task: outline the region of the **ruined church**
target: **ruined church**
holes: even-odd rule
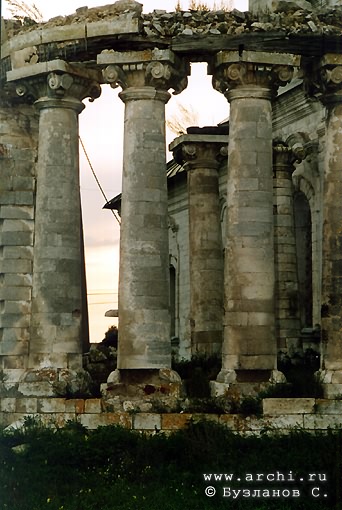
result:
[[[110,83],[125,105],[123,176],[122,180],[119,303],[119,339],[117,368],[108,378],[106,391],[132,396],[132,388],[177,394],[180,378],[171,368],[171,354],[187,359],[193,355],[220,356],[223,364],[216,380],[211,382],[212,396],[222,395],[232,387],[249,392],[250,385],[284,383],[279,361],[313,353],[320,362],[319,373],[326,398],[333,399],[342,393],[342,233],[342,55],[341,51],[342,11],[340,1],[251,0],[249,11],[186,11],[142,13],[142,5],[132,0],[120,0],[112,5],[90,9],[83,7],[70,16],[53,18],[46,23],[24,26],[2,19],[0,83],[0,360],[4,408],[23,398],[54,398],[86,387],[89,379],[82,362],[88,347],[86,294],[79,181],[78,118],[88,101],[100,97],[102,84]],[[218,126],[191,127],[171,143],[173,161],[165,162],[165,103],[186,88],[191,62],[207,62],[214,88],[225,96],[230,106],[229,119]]]

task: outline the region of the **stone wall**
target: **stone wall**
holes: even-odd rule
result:
[[[31,299],[33,264],[33,244],[34,230],[36,171],[35,165],[37,154],[37,114],[32,106],[18,106],[4,100],[0,109],[0,273],[0,370],[6,370],[7,378],[17,381],[27,366],[27,362],[29,345],[31,316]]]
[[[252,434],[257,435],[263,432],[276,433],[288,433],[295,428],[309,431],[326,430],[330,428],[342,428],[342,402],[338,400],[329,400],[308,398],[298,399],[264,399],[262,416],[246,416],[238,414],[170,413],[146,413],[112,412],[101,399],[87,399],[43,398],[32,397],[24,399],[6,398],[0,398],[0,426],[20,426],[25,417],[39,417],[47,424],[62,426],[69,420],[77,421],[89,429],[94,429],[100,426],[117,425],[133,430],[149,433],[163,432],[170,433],[185,427],[190,423],[208,420],[221,424],[240,434]]]

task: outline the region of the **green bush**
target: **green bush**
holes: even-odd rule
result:
[[[70,423],[64,429],[44,429],[39,423],[28,423],[22,430],[0,433],[0,510],[161,510],[204,510],[233,508],[237,510],[293,509],[327,510],[337,509],[341,496],[340,488],[341,470],[341,431],[329,431],[325,434],[313,434],[297,431],[285,436],[242,437],[217,424],[210,422],[201,422],[169,436],[161,434],[150,436],[128,431],[116,426],[101,427],[91,432],[76,423]],[[242,478],[248,473],[294,472],[297,482],[301,476],[306,479],[309,473],[327,473],[328,481],[320,484],[329,497],[316,499],[309,495],[313,485],[308,482],[299,484],[302,494],[301,498],[268,500],[253,498],[231,500],[222,497],[223,487],[227,485],[236,489],[245,487],[246,483],[204,482],[203,473],[232,473]],[[211,498],[205,496],[204,491],[207,485],[214,485],[218,493]],[[260,489],[260,482],[248,482],[248,488]],[[267,483],[265,488],[273,488],[272,484]]]

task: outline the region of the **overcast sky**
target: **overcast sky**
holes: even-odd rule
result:
[[[111,212],[102,208],[105,202],[98,188],[81,148],[80,149],[81,190],[85,241],[90,331],[91,342],[101,341],[109,326],[117,323],[115,319],[104,317],[105,312],[111,308],[117,308],[117,298],[119,255],[119,244],[120,228]],[[109,199],[121,192],[122,153],[123,147],[123,123],[124,105],[118,97],[119,88],[114,90],[104,85],[101,97],[92,103],[85,100],[86,109],[80,114],[80,134],[92,164],[105,193]],[[212,89],[210,77],[206,75],[206,64],[194,64],[192,68],[188,88],[178,96],[171,99],[166,107],[166,117],[174,115],[177,110],[177,104],[190,105],[198,113],[198,125],[214,125],[228,117],[228,103],[222,95]],[[27,4],[34,3],[42,13],[44,20],[60,15],[66,15],[75,12],[76,8],[84,6],[93,7],[114,3],[109,0],[33,0],[25,0]],[[174,10],[177,0],[141,0],[145,14],[156,9]],[[247,10],[248,0],[235,0],[232,5],[241,10]],[[176,136],[167,130],[167,145]],[[188,8],[189,0],[180,0],[184,11]],[[3,0],[3,16],[7,17],[6,0]],[[205,0],[209,6],[213,6],[214,0]],[[216,0],[216,4],[220,4],[220,0]]]

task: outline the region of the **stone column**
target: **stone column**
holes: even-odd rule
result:
[[[223,259],[220,214],[218,169],[223,157],[227,155],[227,137],[220,135],[188,135],[179,136],[170,146],[178,163],[186,165],[188,184],[189,214],[190,277],[190,310],[192,354],[200,354],[208,356],[221,353],[222,345],[223,293]]]
[[[52,382],[54,391],[58,393],[65,390],[66,379],[71,383],[70,377],[82,368],[82,316],[83,258],[81,224],[81,212],[79,180],[78,127],[78,114],[85,108],[81,100],[87,97],[98,97],[101,92],[100,87],[88,73],[73,68],[61,61],[53,61],[46,66],[50,72],[36,72],[42,67],[30,66],[31,75],[22,80],[17,81],[17,93],[22,96],[28,96],[34,99],[36,108],[40,111],[38,153],[34,251],[32,299],[32,312],[28,368],[31,369],[25,378],[26,382]],[[8,81],[17,78],[17,71],[8,74]]]
[[[322,59],[317,69],[317,82],[320,87],[320,98],[327,110],[326,121],[326,135],[323,192],[323,211],[322,284],[321,313],[322,323],[321,356],[321,371],[326,397],[333,397],[341,394],[342,390],[342,237],[342,56],[338,54],[327,54]]]
[[[105,80],[115,87],[119,84],[123,90],[119,95],[125,105],[124,144],[121,220],[119,296],[119,327],[118,368],[121,372],[128,369],[158,370],[170,368],[171,362],[168,227],[168,219],[165,126],[165,105],[171,97],[167,89],[172,88],[180,92],[187,84],[185,72],[179,76],[176,69],[181,67],[172,52],[159,50],[121,53],[104,53],[98,56],[98,64],[108,64],[103,73]]]
[[[217,55],[213,83],[214,87],[225,95],[230,103],[230,120],[228,154],[227,227],[225,266],[225,322],[222,361],[222,369],[217,379],[220,383],[277,381],[276,362],[277,350],[275,332],[274,300],[275,294],[272,160],[272,99],[279,85],[285,85],[293,76],[293,65],[299,60],[291,55],[276,55],[243,51],[241,55],[237,52],[221,52]]]
[[[296,153],[287,143],[279,142],[273,142],[273,168],[274,176],[273,180],[274,198],[275,256],[275,276],[276,289],[275,296],[275,315],[277,346],[278,350],[290,355],[302,348],[299,343],[300,335],[300,323],[298,303],[298,290],[297,263],[295,233],[294,229],[293,192],[292,174],[295,169],[294,163],[298,158],[303,160],[304,154],[302,146],[297,148]]]

